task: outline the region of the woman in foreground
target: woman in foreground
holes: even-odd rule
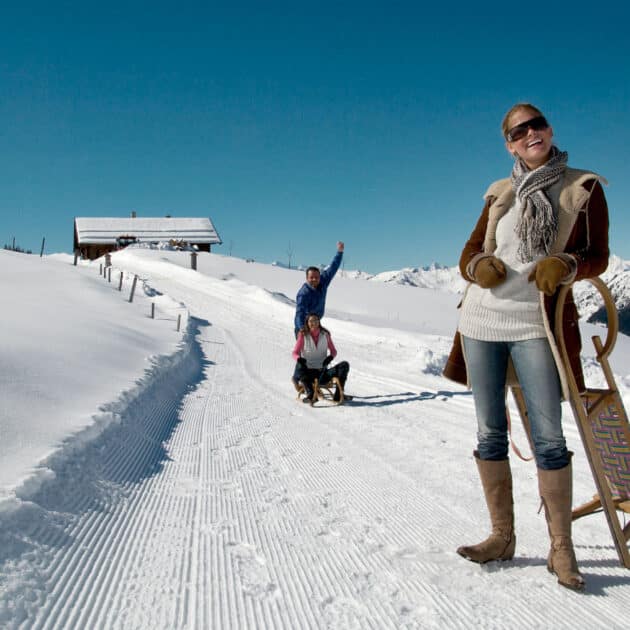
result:
[[[562,285],[604,273],[608,263],[608,209],[598,174],[568,167],[568,155],[553,145],[553,130],[541,111],[529,103],[518,103],[509,110],[501,123],[506,147],[514,159],[511,177],[494,182],[485,193],[485,206],[460,257],[460,272],[470,283],[462,302],[458,333],[444,372],[446,377],[469,384],[473,391],[478,427],[478,445],[474,453],[492,525],[491,535],[480,543],[458,547],[458,554],[477,563],[511,559],[516,549],[511,472],[508,456],[508,434],[505,401],[508,372],[513,373],[525,397],[538,475],[538,489],[544,508],[551,542],[547,565],[562,586],[581,591],[586,584],[578,568],[571,537],[572,483],[571,455],[566,446],[561,423],[561,401],[565,387],[564,367],[560,363],[552,331],[557,289]],[[585,389],[580,360],[580,343],[577,311],[570,294],[564,306],[564,333],[578,387]]]

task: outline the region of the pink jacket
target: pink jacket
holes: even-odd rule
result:
[[[302,352],[304,348],[304,335],[301,331],[298,335],[297,339],[292,355],[296,361],[302,356]],[[332,340],[330,333],[328,335],[328,349],[333,358],[338,354]],[[320,331],[319,330],[316,332],[312,332],[311,334],[316,345],[319,338]]]

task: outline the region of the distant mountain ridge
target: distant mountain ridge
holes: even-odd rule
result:
[[[610,290],[617,309],[619,321],[619,331],[630,336],[630,261],[626,261],[616,256],[611,256],[607,270],[601,277]],[[589,283],[583,282],[576,285],[574,291],[574,297],[580,313],[587,321],[595,323],[606,323],[606,312],[596,291]]]
[[[350,271],[341,269],[338,273],[340,277],[375,282],[382,282],[445,291],[451,293],[463,293],[467,283],[461,276],[458,266],[447,267],[434,262],[427,266],[409,268],[372,274],[358,270]],[[617,307],[620,331],[630,336],[630,261],[626,261],[615,255],[611,255],[607,269],[601,277],[609,288]],[[574,298],[582,319],[594,323],[606,323],[606,315],[601,298],[589,282],[580,282],[574,286]],[[275,261],[274,265],[285,266]]]
[[[430,266],[419,268],[408,268],[371,275],[360,272],[343,272],[345,277],[354,277],[374,281],[390,282],[403,285],[435,289],[455,293],[463,293],[467,282],[462,278],[458,266],[446,267],[433,262]],[[607,269],[601,277],[610,289],[618,311],[620,331],[630,336],[630,262],[612,254]],[[606,314],[600,296],[590,283],[580,282],[574,286],[574,298],[582,319],[594,323],[606,323]]]
[[[338,273],[339,277],[361,280],[384,282],[410,286],[440,290],[455,293],[460,293],[464,290],[466,283],[461,276],[458,267],[447,267],[433,261],[429,266],[409,268],[393,271],[385,271],[377,274],[373,274],[359,270],[350,270],[340,269]],[[280,267],[289,268],[286,264],[279,261],[275,261],[270,264]],[[306,267],[300,265],[293,268],[299,270],[304,271]],[[319,265],[320,269],[324,269],[327,265]]]
[[[451,293],[463,293],[467,282],[461,277],[458,267],[447,267],[434,262],[428,266],[409,268],[393,271],[387,271],[376,274],[372,274],[358,270],[351,271],[343,270],[338,272],[341,277],[376,282],[382,282],[445,291]]]

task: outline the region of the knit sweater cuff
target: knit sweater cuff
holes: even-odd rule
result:
[[[566,285],[570,284],[574,281],[577,274],[577,261],[575,257],[570,254],[558,253],[553,256],[566,264],[569,270],[567,275],[562,279],[561,284]]]

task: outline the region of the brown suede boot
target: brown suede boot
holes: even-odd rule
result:
[[[572,468],[570,462],[565,468],[554,470],[546,470],[538,469],[539,490],[545,511],[551,543],[547,564],[548,570],[557,576],[559,584],[571,589],[580,591],[585,589],[585,582],[579,571],[571,537],[572,509]]]
[[[487,539],[476,545],[458,547],[457,553],[472,561],[480,563],[496,560],[508,560],[513,558],[515,549],[514,519],[512,489],[512,477],[508,458],[500,461],[480,460],[476,451],[475,456],[483,488],[492,526],[492,532]]]

